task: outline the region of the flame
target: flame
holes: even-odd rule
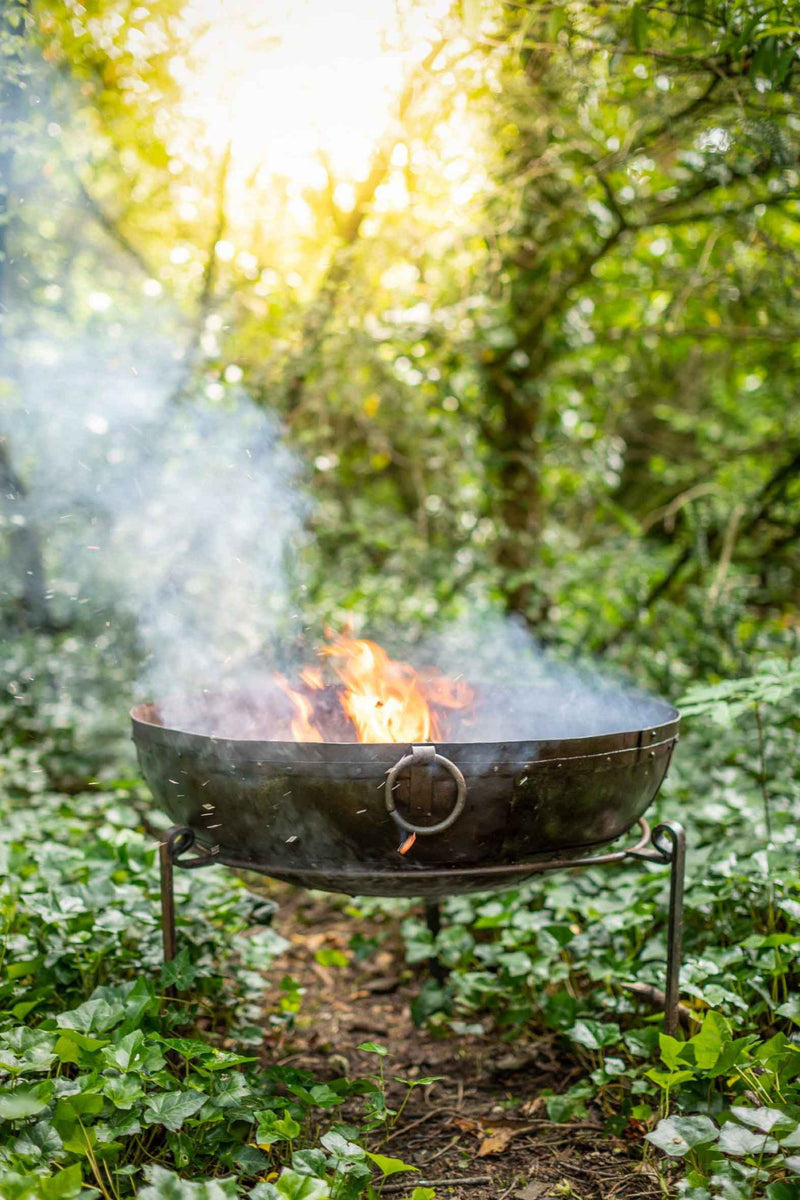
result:
[[[292,689],[284,676],[276,673],[274,677],[276,683],[280,686],[295,705],[296,713],[290,724],[292,735],[295,741],[310,742],[320,742],[324,740],[321,733],[311,722],[313,711],[312,705],[303,694]]]
[[[441,720],[435,708],[460,709],[472,703],[474,692],[465,682],[451,679],[436,671],[417,672],[410,664],[391,659],[383,648],[375,642],[354,638],[349,631],[328,636],[330,641],[319,650],[319,657],[328,662],[340,682],[338,698],[342,710],[355,728],[357,741],[365,743],[407,743],[439,740],[442,736]],[[295,715],[291,723],[292,736],[299,741],[324,741],[311,699],[301,692],[294,690],[283,676],[275,675],[276,681],[295,706]],[[312,694],[324,689],[323,670],[317,667],[309,667],[300,672],[300,680]]]

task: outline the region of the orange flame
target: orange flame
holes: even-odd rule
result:
[[[324,740],[318,729],[312,724],[311,719],[313,712],[312,705],[304,695],[292,689],[284,676],[276,673],[274,677],[276,682],[293,702],[296,710],[296,716],[291,720],[290,727],[294,740],[301,742],[320,742]]]
[[[319,652],[321,658],[328,660],[341,683],[338,697],[340,706],[355,728],[358,742],[367,743],[407,743],[440,740],[443,728],[435,708],[457,709],[472,703],[474,692],[465,682],[451,679],[435,671],[418,672],[409,664],[391,659],[379,644],[343,633],[333,636]],[[295,705],[295,716],[291,723],[292,736],[299,741],[321,741],[326,740],[314,720],[314,707],[308,696],[292,689],[283,676],[276,675],[275,680]],[[299,675],[303,683],[312,693],[324,687],[322,669],[313,667],[304,669]]]

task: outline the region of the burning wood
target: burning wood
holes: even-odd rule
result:
[[[391,659],[383,648],[375,642],[355,638],[347,631],[331,636],[318,653],[323,662],[329,664],[337,681],[336,690],[339,706],[355,732],[355,740],[364,743],[414,743],[434,741],[442,738],[446,711],[466,708],[474,702],[474,690],[462,680],[454,680],[435,670],[417,671],[410,664]],[[295,689],[283,675],[275,674],[275,681],[294,705],[295,713],[290,723],[292,737],[298,742],[318,742],[339,739],[325,736],[325,714],[317,700],[326,692],[323,667],[305,667],[299,674],[300,684]]]

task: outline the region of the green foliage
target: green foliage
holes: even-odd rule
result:
[[[544,1097],[551,1120],[602,1113],[613,1133],[646,1121],[654,1148],[685,1165],[685,1198],[792,1200],[798,1192],[798,918],[797,623],[800,443],[797,265],[800,249],[797,3],[747,0],[530,5],[469,0],[444,20],[441,58],[415,82],[351,214],[336,202],[336,178],[315,187],[241,179],[183,111],[174,60],[186,57],[180,1],[7,4],[0,22],[1,296],[6,350],[0,392],[26,430],[25,368],[58,339],[114,348],[121,311],[144,346],[165,335],[184,351],[183,402],[205,392],[222,405],[240,389],[285,420],[287,440],[309,466],[313,503],[301,606],[310,625],[357,612],[377,635],[402,628],[407,640],[457,614],[499,606],[521,617],[560,654],[598,654],[683,702],[688,727],[659,810],[687,821],[690,847],[683,996],[695,1018],[688,1038],[666,1039],[625,985],[663,982],[665,871],[641,864],[558,875],[492,896],[452,898],[437,942],[412,914],[403,923],[409,964],[438,955],[451,976],[423,984],[412,1011],[447,1037],[494,1023],[508,1034],[554,1032],[585,1066],[584,1079]],[[0,1174],[8,1200],[101,1195],[356,1199],[389,1164],[379,1144],[401,1114],[386,1102],[387,1048],[366,1042],[375,1073],[322,1084],[302,1073],[258,1069],[263,1017],[255,971],[281,949],[260,905],[228,876],[211,871],[178,878],[182,952],[161,975],[152,842],[142,836],[139,812],[149,805],[120,732],[140,653],[129,616],[84,603],[58,505],[32,495],[30,522],[8,475],[3,439],[3,553],[4,643],[0,887],[4,966],[0,988]],[[271,1022],[291,1022],[302,1006],[301,988],[285,977]],[[31,608],[30,553],[40,550],[48,623]],[[336,1124],[343,1102],[363,1098],[359,1130]],[[13,465],[22,485],[38,476],[25,456]],[[345,968],[342,951],[322,950],[321,965]],[[90,306],[97,292],[112,300],[108,314]],[[235,253],[216,254],[222,231]],[[302,235],[290,213],[305,205]]]
[[[68,796],[47,789],[45,772],[59,774],[72,759],[72,740],[54,742],[45,732],[35,746],[28,740],[32,710],[15,706],[15,693],[7,693],[2,759],[9,764],[23,747],[26,755],[6,774],[0,804],[4,833],[0,854],[0,913],[4,961],[0,997],[0,1189],[4,1197],[38,1198],[107,1195],[221,1200],[232,1196],[356,1199],[369,1193],[374,1172],[384,1176],[406,1167],[351,1141],[354,1130],[335,1121],[342,1103],[363,1096],[362,1136],[385,1127],[396,1115],[387,1105],[383,1077],[318,1082],[305,1071],[260,1067],[262,981],[258,973],[286,944],[269,926],[257,927],[273,910],[222,872],[178,873],[176,882],[182,950],[177,959],[161,969],[155,842],[140,833],[136,805],[144,800],[138,786],[124,779]],[[292,1006],[273,1015],[275,1022],[291,1018]],[[176,1001],[164,995],[166,985],[178,989]]]

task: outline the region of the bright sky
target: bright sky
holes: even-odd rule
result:
[[[425,56],[425,35],[432,33],[432,22],[449,8],[448,0],[427,0],[403,7],[407,17],[403,36],[399,34],[396,0],[191,0],[186,16],[192,29],[191,69],[183,81],[187,112],[199,119],[212,146],[220,151],[232,137],[234,165],[240,175],[259,169],[289,177],[298,184],[320,184],[319,148],[327,152],[338,178],[357,178],[365,173],[373,145],[387,125],[393,97],[399,92],[407,63]]]

